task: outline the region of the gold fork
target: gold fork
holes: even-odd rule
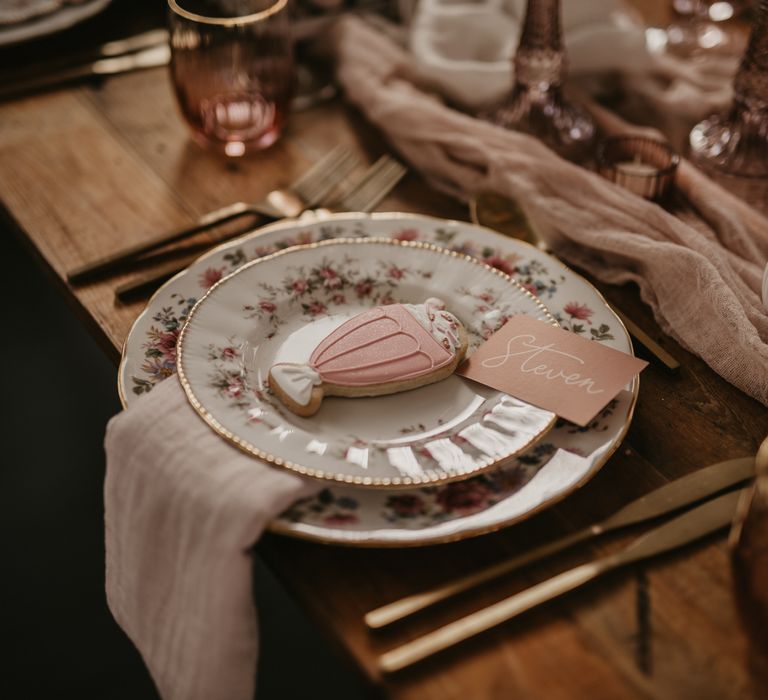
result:
[[[405,167],[388,156],[383,156],[366,171],[363,176],[350,187],[341,198],[325,209],[306,210],[305,218],[321,217],[333,211],[350,211],[366,213],[372,211],[378,204],[395,186],[407,171]],[[202,253],[196,252],[161,269],[133,279],[117,287],[115,291],[116,298],[121,301],[127,301],[155,289],[163,282],[192,264]],[[249,227],[246,231],[239,231],[237,235],[244,235],[254,229]]]
[[[361,180],[348,190],[345,195],[332,207],[338,211],[343,211],[369,213],[374,210],[384,197],[391,191],[407,172],[406,168],[397,161],[387,156],[382,156],[366,173]]]
[[[271,191],[262,200],[253,203],[237,202],[204,215],[189,227],[161,234],[122,249],[67,272],[67,280],[74,284],[111,271],[144,254],[172,243],[213,228],[218,225],[248,216],[259,216],[263,223],[281,218],[298,216],[305,209],[316,206],[353,170],[358,160],[347,147],[337,146],[291,185]]]

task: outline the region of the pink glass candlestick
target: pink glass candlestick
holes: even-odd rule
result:
[[[727,114],[710,116],[695,126],[689,136],[691,155],[692,160],[705,169],[727,176],[768,182],[768,0],[760,0],[747,49],[734,81],[734,100]]]
[[[576,162],[591,161],[595,142],[596,128],[590,116],[562,96],[562,86],[566,73],[566,58],[562,40],[559,0],[528,0],[522,33],[514,60],[515,84],[510,94],[500,106],[486,116],[491,121],[506,128],[527,132],[537,137],[562,156]]]

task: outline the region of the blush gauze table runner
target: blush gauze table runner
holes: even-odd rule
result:
[[[516,198],[548,245],[561,257],[608,283],[637,282],[643,300],[651,306],[662,329],[696,354],[732,384],[768,405],[768,318],[760,300],[762,270],[768,255],[768,221],[684,162],[677,183],[700,214],[706,225],[696,226],[574,164],[564,161],[533,137],[499,128],[445,106],[441,100],[416,86],[423,78],[415,73],[408,53],[359,19],[348,16],[337,26],[338,77],[349,99],[386,135],[393,146],[418,170],[438,186],[464,197],[486,190]]]
[[[308,496],[320,488],[320,482],[303,479],[290,472],[266,465],[225,442],[195,414],[175,376],[171,377],[110,422],[106,435],[107,473],[105,485],[106,585],[108,604],[115,618],[139,650],[164,700],[251,700],[254,694],[257,653],[257,623],[252,590],[252,559],[250,550],[270,521],[297,499]]]

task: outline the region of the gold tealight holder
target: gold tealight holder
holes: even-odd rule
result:
[[[607,138],[598,145],[597,157],[598,172],[607,179],[640,196],[650,200],[658,200],[663,198],[671,188],[679,161],[679,157],[665,141],[638,136]]]

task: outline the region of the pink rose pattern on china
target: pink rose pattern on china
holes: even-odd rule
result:
[[[308,320],[326,314],[331,306],[346,304],[348,298],[369,301],[372,306],[393,304],[396,300],[392,294],[406,278],[430,278],[431,272],[399,267],[391,263],[382,262],[380,273],[375,278],[361,273],[356,266],[356,262],[348,257],[341,260],[325,259],[312,268],[297,267],[288,269],[288,274],[280,286],[262,283],[258,287],[259,300],[243,307],[248,317],[266,320],[273,326],[272,335],[283,322],[277,308],[279,303],[299,306],[303,314]]]
[[[530,480],[539,468],[557,448],[550,443],[540,443],[509,465],[476,476],[466,480],[442,485],[422,488],[415,492],[392,493],[385,498],[384,511],[379,515],[386,521],[401,527],[421,528],[473,514],[504,500]],[[360,503],[347,492],[340,496],[331,489],[325,489],[315,497],[297,502],[280,517],[290,522],[306,522],[344,527],[358,528],[361,524]]]

